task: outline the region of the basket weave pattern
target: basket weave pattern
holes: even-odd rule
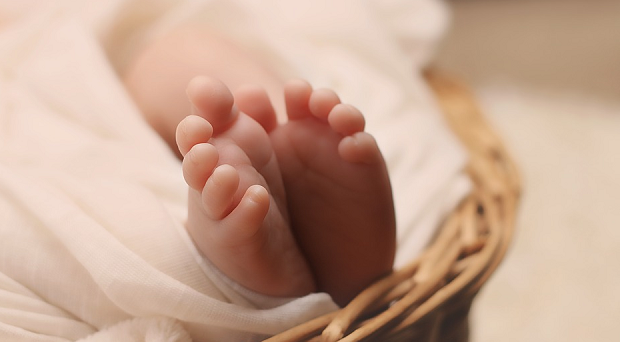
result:
[[[270,342],[299,341],[467,341],[469,334],[468,312],[475,296],[503,259],[512,238],[516,209],[520,192],[520,181],[514,165],[499,138],[485,121],[470,91],[465,86],[435,71],[428,71],[424,76],[435,93],[449,126],[462,141],[470,155],[467,171],[474,185],[472,192],[445,221],[434,241],[420,257],[364,290],[348,305],[340,310],[312,320],[266,340]]]

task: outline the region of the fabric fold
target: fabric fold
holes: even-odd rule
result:
[[[402,250],[399,263],[414,257],[431,240],[436,225],[469,189],[462,169],[466,157],[441,120],[436,104],[418,72],[442,28],[443,6],[434,0],[402,1],[298,1],[217,0],[175,1],[118,0],[102,2],[0,0],[0,49],[0,340],[53,342],[80,341],[210,341],[259,340],[338,308],[326,294],[318,293],[299,298],[273,298],[254,293],[229,280],[199,254],[185,230],[187,189],[178,159],[141,117],[119,77],[130,56],[148,41],[188,22],[207,24],[271,63],[282,77],[306,77],[315,87],[333,87],[345,101],[354,104],[366,114],[368,130],[376,136],[389,164],[395,193]],[[406,18],[424,18],[423,12],[432,14],[428,24],[409,25]],[[407,50],[407,43],[420,49]]]

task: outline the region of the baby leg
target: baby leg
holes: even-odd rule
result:
[[[267,89],[272,99],[276,99],[283,104],[282,81],[258,59],[218,33],[201,26],[186,26],[175,30],[145,46],[133,59],[123,76],[127,88],[146,120],[168,144],[176,152],[175,131],[180,121],[187,116],[191,108],[185,92],[188,84],[193,77],[200,75],[206,75],[222,80],[233,92],[241,85],[249,83],[258,84]]]

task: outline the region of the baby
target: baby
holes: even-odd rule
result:
[[[125,83],[148,122],[183,160],[183,175],[189,187],[187,230],[201,253],[224,274],[244,287],[262,294],[279,297],[296,297],[317,291],[328,292],[337,304],[344,305],[369,284],[391,271],[395,252],[395,219],[391,188],[384,160],[373,137],[364,131],[364,117],[355,107],[342,103],[333,90],[313,89],[307,82],[299,80],[284,82],[261,61],[255,58],[230,41],[203,27],[182,27],[151,43],[135,59],[125,74]]]

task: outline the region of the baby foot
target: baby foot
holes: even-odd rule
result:
[[[319,290],[329,293],[338,304],[344,305],[369,284],[391,271],[395,250],[395,218],[391,188],[384,160],[373,137],[364,131],[364,118],[358,110],[349,105],[342,104],[334,92],[323,89],[313,91],[308,83],[296,80],[285,87],[285,99],[288,122],[280,127],[274,124],[273,110],[265,93],[255,89],[247,88],[239,91],[237,98],[240,108],[256,119],[268,130],[280,167],[285,185],[292,227],[299,244],[312,268]]]
[[[187,91],[195,115],[188,116],[178,125],[176,138],[179,150],[183,156],[183,171],[185,179],[190,188],[187,229],[198,248],[214,265],[230,278],[249,289],[267,295],[285,297],[305,295],[315,290],[312,274],[291,233],[287,214],[285,196],[280,172],[270,140],[262,126],[236,108],[232,95],[224,84],[216,80],[198,76],[190,82]]]

